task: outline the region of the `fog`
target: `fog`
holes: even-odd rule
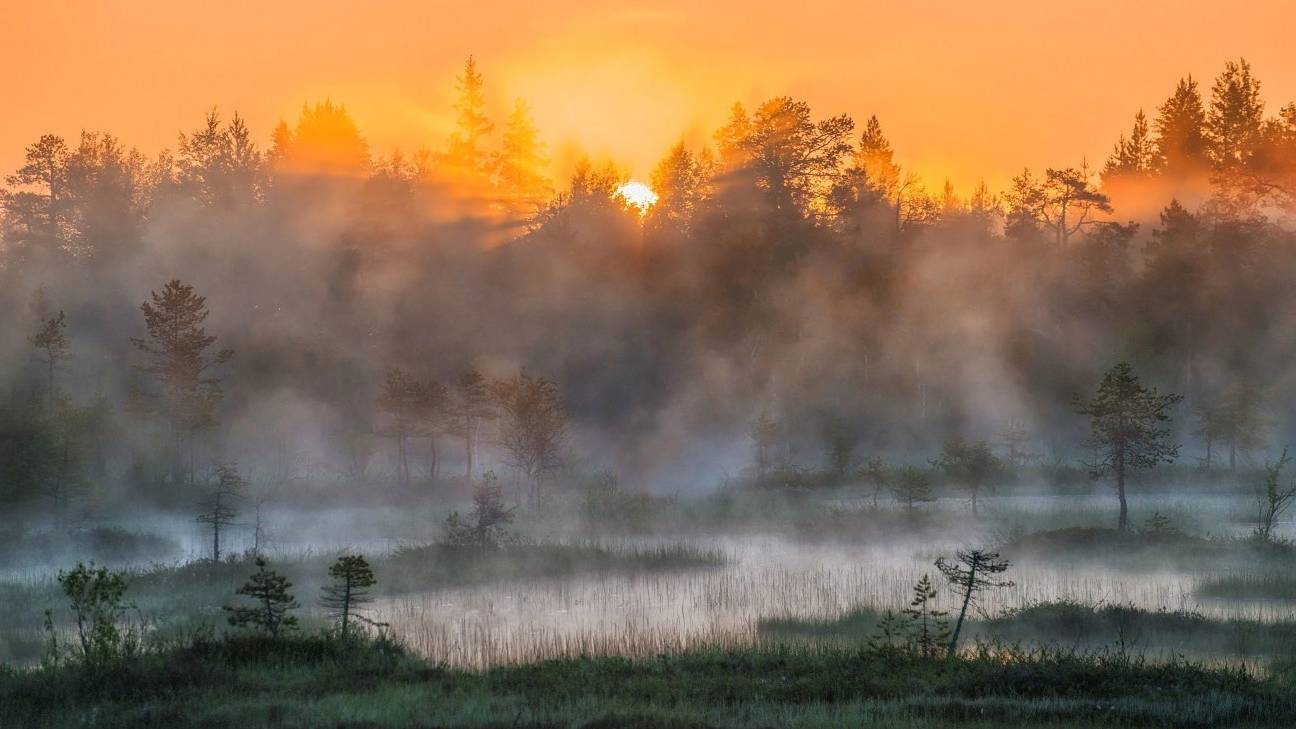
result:
[[[1292,538],[1290,518],[1280,509],[1263,525],[1265,471],[1291,439],[1296,351],[1296,240],[1290,184],[1296,126],[1292,106],[1263,121],[1243,158],[1173,147],[1167,120],[1133,152],[1124,137],[1101,172],[1057,149],[1055,169],[1026,171],[1008,190],[960,190],[908,175],[877,119],[855,120],[783,96],[735,113],[707,146],[667,148],[650,180],[657,203],[639,208],[617,191],[630,177],[596,159],[565,180],[548,179],[547,152],[525,108],[488,124],[471,64],[459,79],[458,132],[412,153],[371,149],[341,103],[318,102],[275,130],[247,128],[232,109],[185,121],[175,148],[154,159],[103,132],[37,140],[7,182],[0,253],[0,493],[7,579],[44,595],[56,570],[90,557],[136,571],[150,609],[170,615],[147,587],[192,563],[244,570],[244,555],[271,554],[308,587],[319,587],[318,559],[351,550],[382,560],[381,578],[428,581],[383,595],[374,612],[424,655],[470,667],[590,650],[645,654],[711,640],[756,641],[771,618],[832,620],[852,610],[903,607],[911,584],[939,557],[971,543],[994,546],[1018,561],[1017,587],[983,603],[983,617],[1048,601],[1088,601],[1273,622],[1286,607],[1211,598],[1202,587],[1228,570],[1277,564],[1231,549]],[[1082,529],[1117,534],[1113,475],[1083,404],[1122,361],[1157,393],[1181,395],[1155,424],[1159,453],[1129,475],[1131,523],[1118,531],[1147,537],[1111,564],[1087,554]],[[470,563],[456,577],[423,574],[469,512],[509,560],[520,545],[595,550],[574,576],[547,562]],[[181,336],[150,319],[174,293],[200,312]],[[960,460],[966,445],[983,446],[988,481]],[[206,597],[238,586],[224,573],[194,589]],[[508,512],[508,521],[484,526],[482,502]],[[480,399],[463,382],[480,373]],[[212,503],[227,485],[234,501]]]

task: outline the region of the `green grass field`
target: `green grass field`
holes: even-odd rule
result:
[[[30,727],[381,727],[832,727],[1161,726],[1194,727],[1231,726],[1280,727],[1296,724],[1296,694],[1288,672],[1280,670],[1261,675],[1234,668],[1210,668],[1183,661],[1152,663],[1112,652],[1019,651],[983,646],[953,660],[928,659],[889,649],[769,645],[747,649],[699,650],[644,659],[596,657],[546,661],[474,673],[442,668],[417,659],[393,643],[345,641],[306,636],[274,641],[264,638],[196,639],[95,670],[74,663],[0,674],[0,725]]]

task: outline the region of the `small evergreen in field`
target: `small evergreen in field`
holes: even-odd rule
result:
[[[913,596],[909,605],[902,613],[910,620],[910,631],[914,651],[927,658],[937,658],[951,635],[946,617],[949,612],[932,609],[932,602],[937,594],[928,575],[924,574],[913,588]]]
[[[297,628],[297,619],[287,613],[300,606],[288,591],[293,586],[288,579],[269,568],[265,558],[257,556],[255,563],[258,569],[247,582],[236,593],[251,598],[255,603],[251,606],[226,606],[222,608],[229,613],[228,620],[231,625],[237,627],[251,627],[265,631],[273,638],[278,638],[281,631]]]
[[[376,579],[368,562],[362,555],[343,555],[329,568],[329,574],[334,580],[333,584],[324,586],[320,604],[337,620],[341,637],[348,637],[352,621],[357,618],[362,619],[355,611],[372,601],[368,588],[376,584]]]

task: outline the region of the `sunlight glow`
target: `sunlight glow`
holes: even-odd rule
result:
[[[636,209],[643,216],[658,200],[658,194],[645,184],[634,180],[630,180],[618,187],[616,193],[628,206]]]

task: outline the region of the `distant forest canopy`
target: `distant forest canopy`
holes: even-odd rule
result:
[[[611,166],[585,163],[565,182],[550,180],[546,148],[522,100],[501,120],[486,115],[483,75],[471,58],[458,78],[457,132],[433,149],[376,157],[342,105],[329,101],[305,106],[295,124],[280,123],[264,146],[237,115],[213,111],[170,150],[150,159],[103,131],[33,140],[23,165],[6,176],[0,232],[0,433],[12,456],[58,401],[100,483],[122,492],[176,498],[156,460],[181,416],[149,406],[167,367],[193,370],[186,402],[202,404],[187,457],[202,464],[235,459],[255,473],[296,469],[316,476],[393,471],[392,410],[380,404],[390,372],[451,388],[471,370],[504,382],[522,370],[555,386],[571,426],[563,459],[614,468],[636,486],[674,491],[708,487],[749,464],[752,423],[777,434],[778,459],[821,466],[827,440],[848,439],[858,451],[922,463],[949,437],[993,441],[1009,424],[1027,450],[1056,459],[1079,457],[1086,425],[1071,403],[1117,361],[1129,361],[1145,382],[1186,397],[1173,418],[1188,460],[1203,457],[1224,413],[1245,399],[1256,425],[1240,456],[1282,443],[1296,425],[1286,407],[1296,389],[1296,104],[1268,114],[1247,62],[1229,62],[1208,89],[1187,77],[1152,112],[1139,111],[1100,170],[1061,154],[1057,168],[1024,171],[1006,190],[963,193],[907,173],[876,117],[818,116],[803,102],[781,96],[733,113],[708,147],[669,149],[649,180],[658,202],[642,210],[617,193],[626,176]],[[215,343],[195,360],[163,362],[152,347],[149,307],[190,307],[196,296],[210,316],[195,323]],[[9,463],[8,498],[25,488]]]

